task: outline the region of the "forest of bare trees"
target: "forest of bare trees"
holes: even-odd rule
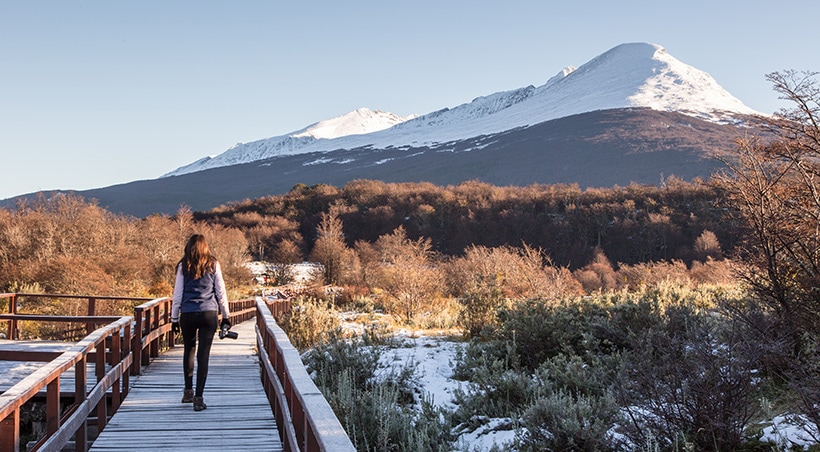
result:
[[[20,204],[14,210],[0,209],[0,289],[5,291],[128,296],[169,296],[172,289],[175,265],[181,257],[185,241],[194,231],[207,234],[212,248],[222,263],[227,278],[235,286],[247,283],[251,277],[243,265],[248,259],[248,244],[241,230],[196,222],[190,210],[182,209],[174,216],[152,216],[142,219],[115,215],[91,202],[77,196],[61,196],[50,199],[43,198]]]
[[[524,187],[498,187],[476,181],[445,187],[424,183],[387,183],[369,180],[354,181],[340,188],[326,185],[296,186],[288,194],[235,203],[194,215],[200,220],[240,228],[247,232],[255,258],[279,261],[278,256],[300,258],[309,254],[317,237],[317,227],[323,215],[332,208],[343,225],[345,242],[351,247],[358,241],[372,242],[402,226],[410,239],[428,238],[433,251],[447,255],[462,255],[469,246],[530,246],[545,250],[556,264],[574,269],[585,265],[601,250],[611,261],[629,264],[665,260],[682,260],[688,263],[700,257],[694,243],[705,230],[725,249],[734,247],[736,234],[717,191],[702,181],[687,182],[669,176],[660,187],[639,185],[581,190],[575,185],[535,185]]]

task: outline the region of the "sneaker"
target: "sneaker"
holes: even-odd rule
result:
[[[194,393],[193,389],[185,389],[183,395],[181,402],[182,403],[193,403],[194,399]]]
[[[193,400],[193,407],[194,411],[201,411],[206,409],[207,407],[203,400],[203,397],[199,396],[201,397],[194,397]]]

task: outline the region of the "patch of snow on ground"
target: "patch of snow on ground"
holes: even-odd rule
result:
[[[406,366],[414,366],[419,385],[428,395],[432,396],[435,405],[451,410],[456,407],[452,404],[453,391],[459,387],[462,383],[452,379],[455,352],[462,347],[462,343],[448,341],[440,337],[423,336],[419,337],[399,337],[400,345],[383,353],[381,357],[381,363],[389,368],[402,368]]]
[[[508,418],[499,418],[495,419],[488,419],[487,423],[471,432],[468,431],[462,432],[456,445],[457,450],[468,450],[472,452],[481,452],[493,450],[511,450],[508,445],[514,441],[515,437],[515,430],[512,429],[512,420]]]
[[[772,425],[763,429],[761,441],[772,441],[785,450],[791,450],[791,447],[798,446],[805,449],[813,445],[817,445],[817,438],[820,438],[820,433],[817,429],[805,416],[799,415],[782,415],[775,417],[772,421]]]
[[[431,397],[434,404],[447,410],[455,410],[456,406],[453,402],[453,391],[469,383],[453,380],[452,375],[456,360],[456,352],[466,345],[462,342],[454,341],[442,336],[419,336],[411,331],[402,330],[397,333],[397,346],[382,353],[381,364],[399,370],[408,365],[415,367],[418,386]],[[490,452],[495,446],[497,450],[513,451],[508,445],[514,441],[516,433],[511,419],[488,419],[480,427],[472,431],[456,430],[459,438],[453,450],[468,450],[472,452]],[[785,450],[793,446],[807,448],[818,443],[814,438],[820,438],[820,434],[804,416],[788,415],[777,417],[772,421],[772,425],[763,430],[762,441],[773,441]]]
[[[438,336],[416,336],[402,330],[397,336],[399,345],[384,352],[381,356],[381,363],[389,368],[400,369],[412,365],[416,370],[416,377],[419,386],[436,406],[452,411],[456,409],[453,399],[454,391],[466,383],[452,379],[456,353],[466,344]],[[458,451],[467,448],[472,452],[490,451],[495,446],[507,451],[503,446],[514,439],[515,433],[510,419],[487,419],[485,424],[473,431],[457,431],[459,438],[456,445]]]

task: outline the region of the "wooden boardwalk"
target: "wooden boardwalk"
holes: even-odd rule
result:
[[[163,353],[144,369],[142,375],[133,378],[130,392],[121,406],[91,447],[90,451],[135,451],[139,450],[186,451],[283,451],[275,420],[261,383],[258,359],[255,353],[256,337],[254,320],[235,325],[232,330],[240,334],[237,340],[215,338],[211,353],[209,373],[203,398],[208,407],[205,411],[194,412],[191,404],[180,404],[183,386],[181,345]]]

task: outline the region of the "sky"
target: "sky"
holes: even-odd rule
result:
[[[820,15],[820,2],[740,0],[670,2],[591,0],[581,2],[446,0],[383,1],[272,1],[147,0],[135,1],[11,0],[0,2],[0,199],[49,189],[88,189],[154,178],[208,155],[220,154],[237,143],[283,135],[362,107],[401,115],[422,114],[466,103],[477,97],[531,85],[540,86],[566,66],[579,66],[617,45],[631,41],[661,44],[672,56],[713,76],[718,83],[748,106],[765,114],[789,106],[777,97],[764,75],[788,69],[820,71],[820,30],[814,22]]]

